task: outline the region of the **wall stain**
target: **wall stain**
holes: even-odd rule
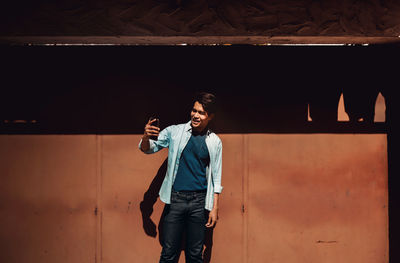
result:
[[[128,204],[127,213],[128,213],[131,205],[131,201],[129,201]]]
[[[316,243],[338,243],[338,241],[325,241],[320,240],[316,241]]]

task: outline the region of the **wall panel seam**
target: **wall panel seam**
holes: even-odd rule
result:
[[[96,248],[95,263],[101,263],[102,261],[102,211],[102,182],[103,184],[102,175],[102,135],[96,135],[96,188],[97,186],[96,193],[96,221],[97,219],[96,226]]]
[[[243,164],[242,187],[242,192],[243,196],[242,199],[243,204],[242,205],[243,227],[243,262],[246,263],[248,262],[249,255],[248,238],[248,208],[249,210],[248,203],[248,184],[249,168],[248,143],[248,139],[249,139],[247,134],[244,134],[243,137],[242,152],[243,160]]]

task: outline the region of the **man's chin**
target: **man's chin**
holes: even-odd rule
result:
[[[192,128],[197,131],[200,130],[201,127],[200,124],[193,124],[192,122]]]

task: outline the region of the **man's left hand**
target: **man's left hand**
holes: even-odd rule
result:
[[[208,220],[206,226],[208,228],[214,227],[217,222],[218,218],[218,210],[219,209],[216,208],[212,209],[212,211],[210,211]]]

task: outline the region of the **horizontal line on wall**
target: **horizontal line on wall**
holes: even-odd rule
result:
[[[381,37],[351,36],[0,36],[0,44],[11,45],[25,45],[54,46],[103,46],[126,45],[172,45],[176,46],[199,45],[223,45],[227,46],[234,45],[249,45],[272,46],[288,45],[319,46],[333,46],[360,45],[364,46],[376,44],[400,44],[400,36]]]

